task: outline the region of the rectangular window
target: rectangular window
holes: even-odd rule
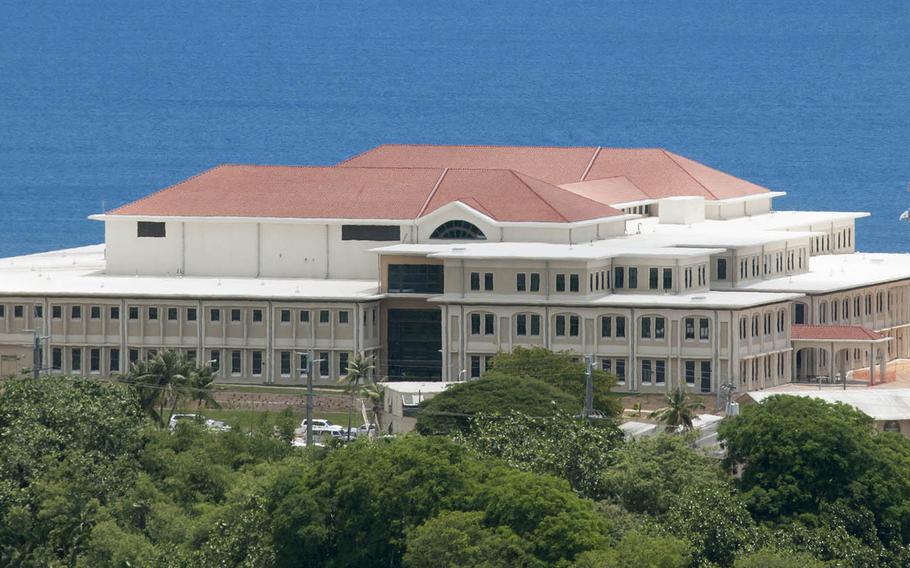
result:
[[[615,338],[624,338],[626,335],[625,331],[626,327],[626,320],[624,316],[617,316],[615,319]]]
[[[186,320],[189,321],[196,321],[197,319],[197,309],[195,308],[187,308],[186,313]]]
[[[120,371],[120,350],[117,348],[111,348],[109,353],[110,357],[110,372]]]
[[[178,309],[175,307],[169,307],[167,310],[167,319],[170,321],[177,321],[178,319]]]
[[[388,266],[388,292],[395,293],[439,294],[444,292],[444,265],[425,265],[417,264],[407,265],[393,264]]]
[[[556,277],[555,282],[556,292],[565,292],[566,288],[565,274],[557,274]]]
[[[345,376],[348,374],[349,364],[349,355],[346,351],[339,354],[339,376]]]
[[[302,323],[306,323],[310,321],[310,312],[307,310],[301,310],[299,313],[299,321]]]
[[[658,289],[659,281],[659,269],[654,267],[649,268],[649,289]]]
[[[100,372],[100,349],[94,348],[90,350],[90,372],[95,373]]]
[[[641,361],[641,382],[648,385],[652,384],[653,379],[652,370],[652,361],[646,359]]]
[[[195,363],[197,358],[197,351],[194,349],[188,349],[186,353],[187,359],[189,361],[193,363]]]
[[[709,339],[709,320],[706,318],[699,318],[699,340],[705,341]]]
[[[109,316],[110,320],[119,320],[120,318],[120,310],[119,306],[111,306],[109,312]]]
[[[479,335],[481,328],[481,323],[480,314],[474,313],[470,315],[471,327],[471,335]]]
[[[161,238],[166,237],[166,228],[164,222],[143,222],[141,221],[137,223],[137,237],[142,238]]]
[[[138,349],[130,349],[129,352],[129,360],[131,365],[136,363],[138,362],[140,353]]]
[[[55,319],[61,319],[62,317],[62,306],[58,305],[53,305],[52,308],[52,318]]]
[[[540,327],[541,319],[539,315],[531,315],[531,336],[540,336]]]
[[[538,292],[540,288],[540,273],[530,273],[530,292]]]
[[[718,258],[716,264],[716,278],[719,280],[727,280],[727,260],[723,258]]]
[[[570,316],[569,321],[569,336],[575,337],[579,336],[580,331],[579,327],[579,316]]]
[[[616,359],[616,375],[618,384],[625,384],[625,380],[626,378],[625,373],[625,369],[626,363],[625,359]]]
[[[252,361],[251,368],[253,376],[262,376],[262,351],[252,351]]]
[[[330,319],[330,312],[327,310],[320,310],[319,318],[319,322],[320,324],[324,324],[329,323]]]
[[[147,312],[148,320],[157,320],[158,318],[158,308],[156,307],[149,307]]]
[[[263,320],[263,310],[261,309],[253,309],[252,312],[252,321],[255,323],[261,323]]]
[[[672,269],[668,268],[663,268],[663,289],[667,290],[672,288],[673,276],[672,278],[673,273]]]
[[[470,291],[480,291],[480,272],[470,272]]]
[[[81,319],[81,306],[72,306],[71,309],[71,319]],[[21,314],[20,316],[17,317],[21,317]]]
[[[527,275],[524,273],[518,273],[516,276],[516,289],[518,292],[522,292],[526,291],[526,283]]]
[[[305,353],[298,353],[298,371],[301,377],[307,377],[310,371],[309,366],[309,355]]]
[[[210,364],[212,371],[216,373],[220,370],[221,360],[221,350],[211,350],[210,353]]]
[[[484,315],[484,331],[485,335],[494,335],[494,315],[489,313]]]
[[[241,351],[237,350],[233,350],[231,353],[231,374],[234,376],[239,376],[242,371],[242,362]]]
[[[52,360],[51,364],[52,370],[62,370],[62,348],[52,348]]]
[[[138,320],[139,318],[139,308],[134,306],[130,306],[128,309],[128,318],[131,320]]]
[[[651,333],[651,318],[644,317],[641,321],[641,338],[646,339],[650,339],[652,334]]]
[[[628,289],[637,289],[638,285],[637,276],[638,269],[635,267],[629,267],[628,270]]]
[[[472,355],[471,358],[471,368],[470,372],[472,378],[479,378],[481,373],[481,357]]]
[[[0,318],[5,318],[5,305],[0,305]]]
[[[624,286],[624,269],[621,267],[614,267],[614,288],[618,289],[622,289]]]
[[[665,384],[666,377],[665,366],[666,364],[664,360],[655,360],[655,374],[656,384],[661,385]]]
[[[329,377],[329,372],[330,354],[327,352],[320,352],[319,356],[320,362],[320,377],[324,378]]]
[[[220,309],[215,308],[210,310],[210,321],[212,322],[216,322],[220,321]]]
[[[686,385],[690,386],[694,386],[696,377],[696,365],[695,361],[685,361],[685,381]]]
[[[81,371],[82,351],[78,348],[74,348],[71,352],[71,371]]]
[[[685,318],[684,323],[684,336],[686,340],[695,340],[695,322],[694,318]]]
[[[569,284],[570,288],[570,292],[580,292],[579,274],[570,274],[570,280]]]
[[[610,373],[612,372],[612,360],[610,359],[602,359],[601,364],[603,372]]]
[[[663,339],[665,336],[665,318],[661,317],[657,317],[655,320],[655,327],[654,331],[655,331],[654,335],[655,339]]]
[[[350,312],[346,310],[343,310],[338,312],[338,320],[339,324],[349,324]]]
[[[342,240],[347,241],[351,240],[358,241],[400,241],[400,226],[371,225],[342,225]]]
[[[566,333],[566,325],[565,316],[560,315],[556,317],[556,322],[555,320],[556,328],[556,336],[563,337]]]
[[[280,322],[283,323],[289,323],[291,320],[291,311],[287,309],[284,309],[280,310]]]
[[[521,336],[527,336],[527,316],[523,314],[516,315],[516,335]]]
[[[601,336],[606,338],[607,337],[612,337],[612,317],[606,316],[601,318]]]
[[[232,309],[230,313],[231,321],[234,322],[240,322],[241,320],[241,310],[239,309]]]
[[[38,304],[34,305],[33,313],[35,318],[39,319],[43,318],[43,306]]]
[[[704,393],[711,392],[711,361],[702,361],[700,364],[700,382],[701,380],[700,390]]]
[[[494,291],[494,284],[493,273],[489,272],[484,274],[484,291]]]

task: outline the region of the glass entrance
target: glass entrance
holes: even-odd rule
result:
[[[388,371],[390,379],[399,380],[430,381],[441,380],[441,310],[405,309],[389,309],[388,314]]]

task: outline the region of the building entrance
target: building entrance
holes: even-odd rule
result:
[[[437,309],[428,310],[422,309],[389,309],[388,314],[388,373],[390,378],[397,380],[432,381],[441,380],[441,311]]]

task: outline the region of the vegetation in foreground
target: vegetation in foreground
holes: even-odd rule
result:
[[[208,566],[544,567],[731,567],[910,566],[910,443],[899,435],[874,432],[870,418],[850,408],[801,397],[774,397],[723,423],[720,434],[730,451],[723,464],[692,449],[686,434],[669,434],[627,444],[609,419],[590,424],[559,408],[547,415],[482,408],[451,436],[406,436],[310,450],[292,448],[277,430],[214,432],[183,422],[173,434],[150,419],[135,385],[48,377],[7,381],[0,392],[0,566]]]

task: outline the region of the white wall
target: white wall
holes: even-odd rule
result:
[[[258,240],[256,223],[202,222],[185,224],[185,274],[201,276],[238,276],[255,277],[258,271]]]
[[[260,229],[261,243],[261,277],[292,277],[325,278],[326,244],[326,225],[290,224],[262,224]],[[375,266],[375,257],[372,262]]]
[[[137,237],[137,221],[105,221],[105,232],[107,272],[111,274],[146,275],[175,275],[182,269],[182,239],[183,225],[179,222],[167,222],[165,226],[166,236],[162,238]]]

